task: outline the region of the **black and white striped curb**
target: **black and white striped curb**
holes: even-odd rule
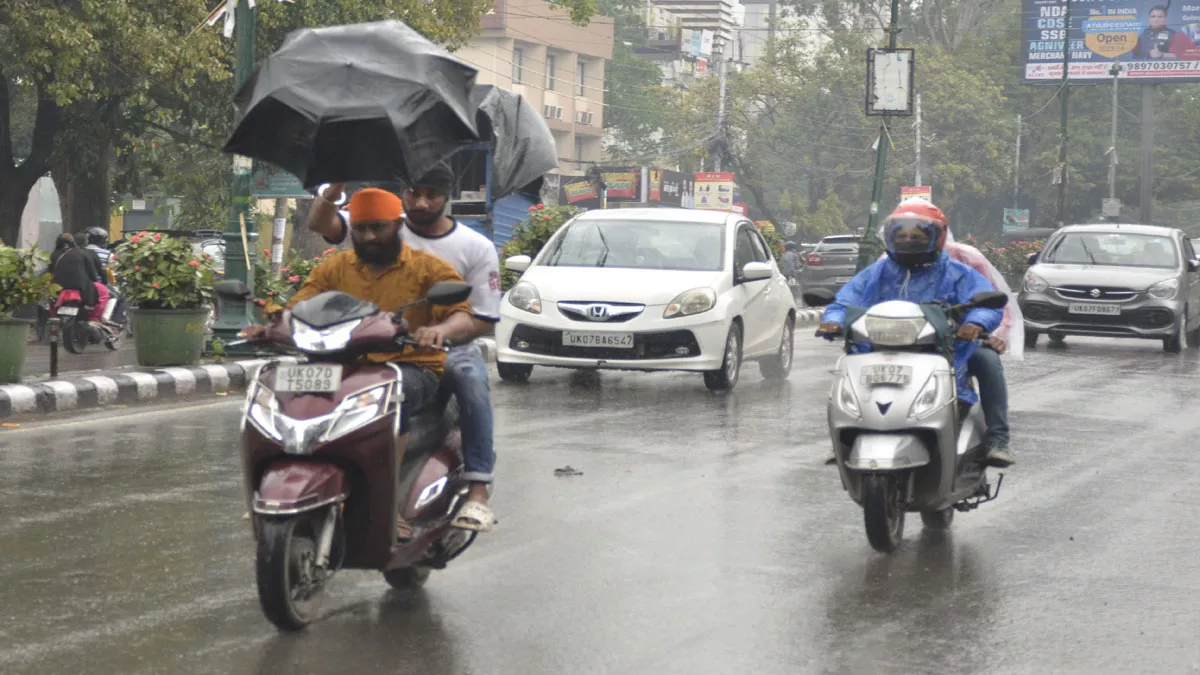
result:
[[[823,310],[809,309],[797,309],[797,325],[805,325],[819,323]]]

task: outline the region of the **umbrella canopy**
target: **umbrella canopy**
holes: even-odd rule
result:
[[[492,169],[492,192],[495,199],[504,197],[538,179],[558,166],[557,149],[553,135],[542,117],[521,95],[489,85],[477,85],[471,97],[478,111],[477,124],[481,138],[494,142]]]
[[[398,181],[410,183],[457,151],[479,140],[476,124],[476,104],[472,97],[476,70],[429,41],[398,20],[294,31],[278,51],[269,57],[238,94],[236,102],[243,116],[223,150],[268,162],[295,174],[308,189],[327,182],[366,181]]]

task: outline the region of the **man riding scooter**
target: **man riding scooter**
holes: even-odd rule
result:
[[[946,218],[940,211],[929,202],[903,202],[883,224],[887,256],[859,272],[838,294],[835,301],[826,308],[818,333],[829,337],[841,332],[847,307],[865,307],[888,300],[901,299],[919,303],[939,301],[954,304],[966,303],[977,293],[994,290],[992,284],[981,274],[967,265],[950,259],[944,250],[947,237]],[[977,307],[967,314],[956,334],[955,357],[959,399],[965,404],[974,404],[977,399],[967,380],[970,374],[982,379],[992,375],[985,390],[996,388],[996,370],[1002,387],[1003,369],[993,369],[991,357],[974,358],[978,351],[975,342],[982,334],[1000,327],[1003,311]],[[995,466],[1010,466],[1014,461],[1006,446],[989,437],[988,464]],[[991,396],[994,403],[999,397]]]
[[[108,242],[108,232],[99,227],[91,227],[86,230],[87,250],[91,251],[99,263],[102,281],[109,293],[111,310],[106,307],[104,314],[104,320],[121,324],[125,324],[125,312],[124,303],[115,285],[115,280],[112,270],[108,265],[113,253],[107,248]]]

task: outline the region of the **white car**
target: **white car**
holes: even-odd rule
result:
[[[759,360],[761,372],[767,379],[784,380],[791,370],[795,311],[793,296],[758,229],[742,215],[685,208],[591,210],[563,224],[534,260],[522,255],[506,259],[507,269],[524,273],[518,283],[504,295],[496,334],[498,370],[504,381],[527,381],[534,365],[587,369],[664,370],[703,372],[706,385],[714,391],[734,388],[744,360]]]

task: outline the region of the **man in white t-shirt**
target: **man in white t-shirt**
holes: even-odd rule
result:
[[[501,297],[498,253],[489,239],[458,223],[448,215],[450,197],[457,180],[449,167],[441,164],[404,191],[405,226],[402,230],[403,245],[431,253],[449,262],[472,287],[470,302],[476,327],[476,336],[490,333],[498,320]],[[478,347],[470,343],[453,347],[447,356],[443,377],[451,377],[459,405],[466,479],[471,483],[467,501],[456,516],[452,526],[479,532],[489,531],[496,520],[487,503],[494,464],[493,417],[487,366]],[[344,184],[334,184],[315,201],[308,220],[308,227],[334,245],[346,239],[348,215],[336,209],[344,191]]]

